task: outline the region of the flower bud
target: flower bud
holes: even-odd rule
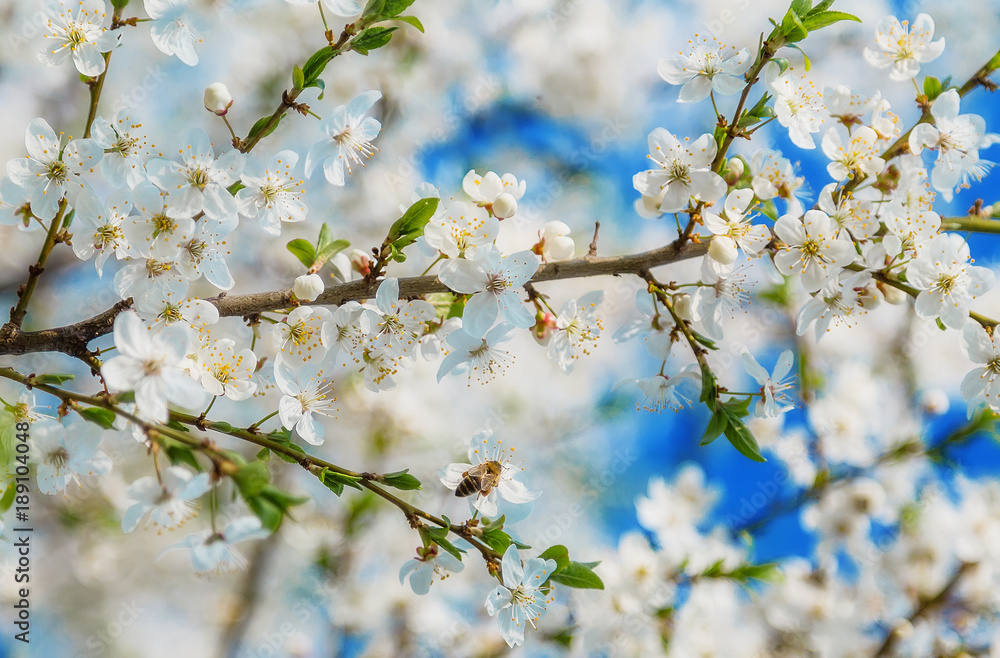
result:
[[[295,298],[301,301],[314,301],[324,290],[324,285],[322,279],[319,274],[314,273],[299,276],[295,279],[292,290]]]
[[[708,253],[709,257],[719,263],[726,265],[732,264],[736,260],[738,252],[735,242],[727,236],[718,236],[713,238],[709,246]]]
[[[723,173],[723,176],[729,186],[734,186],[742,177],[745,170],[743,162],[740,158],[733,158],[728,161]]]
[[[886,285],[879,283],[878,288],[882,293],[886,302],[893,305],[899,305],[904,303],[908,296],[906,293],[892,286]]]
[[[514,215],[517,210],[517,201],[513,195],[504,192],[498,195],[492,206],[494,216],[498,219],[505,219]]]
[[[352,268],[357,272],[363,276],[367,276],[370,272],[371,264],[371,257],[365,252],[358,249],[353,249],[349,257]]]
[[[693,322],[694,316],[691,296],[685,293],[674,296],[674,310],[682,319]]]
[[[536,246],[535,252],[540,254],[545,262],[553,262],[569,260],[575,255],[575,243],[569,235],[570,229],[566,224],[560,221],[553,221],[546,224],[539,233],[539,242]]]
[[[204,104],[205,108],[219,116],[225,116],[234,101],[226,85],[220,82],[216,82],[206,87],[204,97]]]
[[[553,333],[557,328],[557,321],[555,316],[551,312],[547,312],[537,319],[536,323],[532,329],[532,334],[536,341],[541,345],[547,345]]]
[[[941,388],[928,389],[922,392],[919,398],[920,407],[929,415],[943,415],[949,410],[950,402],[946,393]]]

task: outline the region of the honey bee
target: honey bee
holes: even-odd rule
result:
[[[455,492],[457,497],[466,497],[478,493],[488,495],[492,488],[496,486],[499,482],[503,467],[499,461],[491,460],[474,466],[462,474],[462,479]]]

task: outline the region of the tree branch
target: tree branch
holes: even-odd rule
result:
[[[585,258],[541,265],[530,283],[605,275],[638,274],[651,268],[703,255],[708,251],[706,245],[689,243],[679,247],[671,244],[646,252],[614,257]],[[57,328],[31,332],[12,331],[5,336],[0,336],[0,355],[17,355],[40,352],[60,352],[79,357],[82,352],[86,352],[89,342],[112,331],[116,316],[131,305],[131,300],[125,300],[96,316],[75,324]],[[288,289],[245,295],[223,295],[205,300],[215,305],[221,317],[243,317],[266,311],[288,308],[291,304],[292,292]],[[351,300],[373,299],[380,282],[359,280],[328,287],[313,304],[320,305],[339,305]],[[435,276],[406,277],[399,280],[401,297],[411,297],[440,292],[450,292]]]

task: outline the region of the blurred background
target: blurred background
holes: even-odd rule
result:
[[[873,457],[908,436],[933,445],[967,422],[957,385],[971,366],[958,349],[957,333],[928,328],[903,307],[883,306],[852,329],[834,329],[820,343],[794,335],[794,312],[761,299],[733,319],[714,362],[721,379],[739,391],[750,385],[738,356],[748,347],[769,371],[786,347],[809,355],[813,403],[777,421],[751,424],[770,461],[752,464],[723,441],[697,446],[708,417],[701,407],[657,414],[637,410],[635,389],[612,387],[621,380],[653,376],[660,367],[639,341],[615,344],[610,335],[637,314],[632,303],[639,280],[610,278],[539,284],[555,305],[601,286],[604,336],[567,377],[526,334],[512,342],[516,359],[505,376],[483,387],[455,376],[433,384],[437,364],[422,362],[399,377],[399,388],[373,396],[349,373],[336,380],[340,411],[317,454],[351,469],[384,472],[408,468],[425,484],[412,498],[423,508],[462,519],[467,507],[436,481],[441,466],[463,459],[472,433],[490,427],[523,458],[526,485],[544,492],[531,509],[509,510],[515,535],[538,550],[561,542],[579,561],[606,560],[598,570],[611,586],[627,558],[618,542],[641,530],[634,503],[658,477],[670,482],[695,462],[717,499],[698,526],[742,547],[741,530],[754,530],[749,554],[755,563],[815,556],[816,539],[793,503],[809,476],[815,425],[829,428],[828,443],[860,442]],[[313,88],[300,97],[321,117],[367,88],[383,91],[373,113],[384,123],[374,157],[337,189],[317,175],[306,182],[309,219],[270,239],[250,219],[231,235],[236,294],[287,287],[302,268],[283,245],[295,237],[313,238],[324,221],[361,250],[381,243],[385,230],[424,180],[455,196],[467,170],[509,172],[528,182],[517,216],[503,223],[502,249],[529,249],[546,221],[565,221],[583,255],[600,220],[599,255],[639,252],[668,242],[676,235],[672,218],[642,219],[633,208],[632,175],[646,166],[646,136],[656,126],[691,138],[712,130],[711,104],[677,104],[677,91],[656,74],[656,62],[685,48],[695,33],[750,51],[788,7],[782,0],[495,0],[417,3],[412,7],[427,33],[403,26],[386,49],[338,58],[327,69],[324,99]],[[272,464],[283,487],[315,496],[272,537],[240,547],[250,563],[245,572],[199,579],[183,552],[159,553],[208,523],[205,512],[174,532],[119,530],[126,486],[152,471],[146,451],[127,434],[108,435],[101,447],[115,460],[114,472],[56,496],[32,495],[35,518],[32,656],[217,656],[504,655],[508,650],[481,605],[492,583],[478,562],[417,598],[396,576],[420,541],[396,509],[350,490],[340,499],[288,464]],[[219,2],[192,0],[201,63],[192,68],[155,50],[144,25],[123,29],[123,44],[112,56],[100,115],[130,107],[160,152],[170,154],[187,128],[205,127],[221,151],[230,143],[225,125],[201,106],[204,86],[222,80],[236,99],[228,117],[239,135],[274,108],[293,68],[325,43],[317,9],[271,0]],[[907,127],[918,115],[911,83],[890,83],[861,58],[879,17],[929,12],[947,43],[944,55],[920,72],[963,81],[997,51],[1000,16],[992,0],[960,3],[839,0],[834,8],[858,15],[864,24],[839,23],[804,42],[819,87],[846,84],[869,95],[879,89]],[[0,162],[22,156],[24,126],[42,116],[58,131],[79,137],[86,114],[87,91],[70,65],[51,69],[37,60],[43,26],[34,0],[0,0]],[[28,321],[30,329],[62,325],[96,314],[115,303],[112,262],[103,279],[64,248],[51,259]],[[526,655],[642,655],[624,647],[560,643],[560,634],[575,623],[600,628],[612,591],[563,594],[522,652]],[[9,307],[43,236],[0,225],[0,307]],[[799,151],[776,122],[736,149],[749,158],[758,148],[775,148],[798,164],[815,197],[828,180],[822,151]],[[996,440],[981,432],[951,451],[937,466],[946,482],[959,470],[972,479],[995,478],[1000,462]],[[290,115],[254,152],[260,162],[286,147],[303,155],[322,136],[315,118]],[[88,379],[75,362],[48,354],[0,359],[24,372],[75,372],[82,387]],[[216,403],[212,416],[245,426],[275,408],[273,394],[249,404]],[[995,203],[1000,174],[995,173],[936,209],[942,214],[964,214],[977,197]],[[995,131],[1000,110],[995,97],[979,89],[963,102],[963,112],[979,113]],[[9,611],[14,552],[0,543],[0,596]],[[993,267],[998,254],[994,237],[971,237],[976,264]],[[666,268],[660,280],[696,280],[699,265],[690,261]],[[393,275],[418,275],[430,262],[414,253]],[[975,303],[985,315],[1000,315],[996,292]],[[944,394],[952,404],[928,409],[920,401]],[[756,267],[751,274],[756,292],[772,286]],[[218,292],[201,280],[189,294],[209,297]],[[4,631],[0,656],[21,651]],[[721,97],[720,110],[731,114],[736,97]],[[133,0],[124,15],[145,15]],[[675,365],[692,360],[676,349]],[[17,392],[0,383],[3,398]]]

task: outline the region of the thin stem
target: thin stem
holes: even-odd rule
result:
[[[278,414],[278,411],[274,411],[251,425],[249,429],[252,432],[261,426],[265,422]]]
[[[426,276],[433,267],[444,258],[444,254],[439,254],[437,258],[422,272],[420,276]]]
[[[97,115],[98,107],[105,80],[108,72],[108,68],[111,57],[113,51],[107,51],[103,56],[105,63],[104,71],[94,80],[88,83],[90,90],[90,101],[88,114],[83,135],[83,138],[91,138],[91,133],[92,125]],[[118,29],[119,25],[119,20],[125,7],[123,6],[114,8],[112,20],[112,29]]]
[[[28,305],[49,256],[56,243],[56,237],[61,226],[68,201],[64,198],[60,203],[57,214],[52,220],[42,246],[36,263],[29,267],[29,277],[15,307],[11,310],[9,323],[0,330],[0,338],[4,337],[4,334],[16,333],[20,328],[26,315]]]

